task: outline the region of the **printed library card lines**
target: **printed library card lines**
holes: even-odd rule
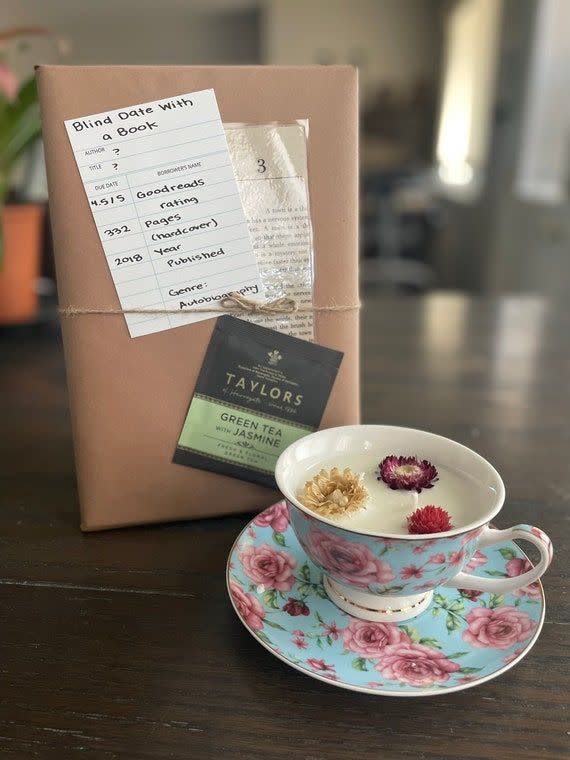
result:
[[[110,271],[123,309],[154,309],[177,310],[180,314],[125,314],[132,338],[209,318],[214,314],[191,313],[190,309],[213,307],[228,293],[236,290],[250,297],[263,297],[264,292],[213,89],[65,121],[67,131]]]

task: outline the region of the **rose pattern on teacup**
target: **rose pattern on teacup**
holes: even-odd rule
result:
[[[289,503],[291,525],[303,547],[311,559],[335,581],[378,594],[402,595],[420,593],[443,584],[452,578],[465,566],[468,572],[486,561],[484,554],[476,549],[478,537],[483,528],[479,528],[460,534],[434,539],[422,535],[415,539],[384,539],[380,537],[352,533],[345,528],[332,526],[308,515]]]
[[[313,526],[308,533],[306,547],[307,551],[327,572],[349,584],[362,588],[368,588],[372,583],[385,584],[395,578],[395,574],[388,563],[378,558],[374,554],[367,546],[346,540],[340,536]]]
[[[404,624],[371,622],[354,618],[341,611],[329,600],[322,584],[323,571],[306,556],[291,526],[282,531],[274,531],[271,523],[275,510],[263,522],[256,518],[256,531],[244,530],[230,557],[228,585],[235,608],[245,624],[267,647],[301,669],[320,677],[354,687],[393,693],[407,691],[424,693],[477,683],[524,655],[537,631],[543,610],[543,602],[540,584],[538,597],[533,593],[499,595],[468,590],[436,589],[431,605],[426,612]],[[343,571],[361,581],[386,569],[376,563],[379,559],[389,565],[395,576],[399,577],[403,568],[391,561],[398,542],[393,540],[387,552],[385,542],[377,542],[377,554],[367,545],[372,557],[337,544],[326,544],[326,562],[331,554]],[[486,577],[511,577],[527,569],[528,560],[515,544],[510,541],[479,551],[474,573]],[[448,559],[448,554],[436,539],[422,552],[410,555],[425,578],[429,567],[441,567],[441,553]],[[468,558],[475,555],[475,545],[464,550]],[[457,553],[474,539],[473,535],[467,542],[453,549]],[[322,538],[318,538],[318,547],[323,553]],[[283,591],[277,587],[283,584],[290,587]]]

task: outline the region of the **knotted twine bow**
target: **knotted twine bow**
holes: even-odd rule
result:
[[[334,305],[326,306],[301,306],[295,299],[288,297],[282,297],[272,301],[260,302],[246,297],[234,291],[220,300],[218,307],[199,307],[188,309],[144,308],[135,308],[125,309],[112,307],[108,308],[85,308],[70,306],[60,308],[59,313],[64,316],[89,315],[143,314],[158,315],[181,315],[185,313],[243,313],[269,315],[287,315],[299,312],[315,312],[330,311],[343,312],[355,310],[360,308],[360,303],[341,306]]]

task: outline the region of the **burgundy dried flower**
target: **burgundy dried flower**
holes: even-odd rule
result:
[[[301,615],[305,616],[309,615],[310,611],[308,606],[301,600],[295,599],[290,597],[287,602],[283,607],[283,611],[287,612],[290,616],[297,616]]]
[[[382,480],[393,490],[401,489],[414,490],[420,493],[423,488],[431,488],[437,479],[438,473],[434,465],[427,460],[421,460],[412,456],[401,456],[389,455],[379,464],[378,479]]]
[[[417,509],[407,518],[408,526],[408,532],[414,534],[424,534],[444,532],[450,530],[453,526],[448,512],[439,506],[427,505]]]

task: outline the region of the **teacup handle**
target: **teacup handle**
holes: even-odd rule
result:
[[[552,558],[552,543],[546,534],[539,529],[524,523],[501,531],[487,526],[478,538],[478,550],[502,542],[515,539],[522,539],[534,544],[540,550],[540,560],[535,567],[518,576],[506,578],[487,578],[476,576],[470,573],[460,572],[452,579],[442,585],[449,587],[497,593],[509,593],[534,582],[542,576],[548,567]]]

